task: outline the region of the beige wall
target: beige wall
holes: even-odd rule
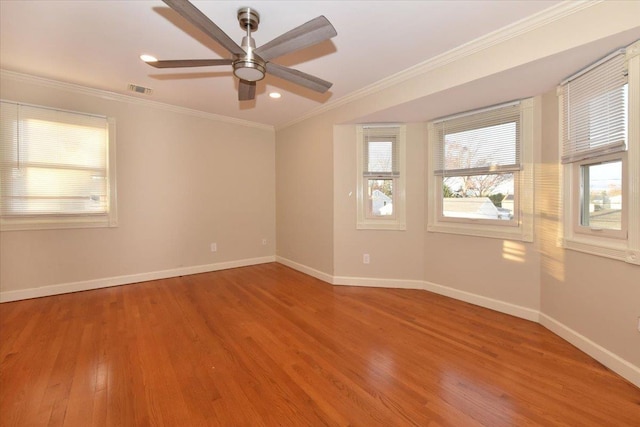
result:
[[[467,97],[460,90],[471,86],[496,102],[501,101],[482,90],[482,83],[498,77],[517,87],[517,80],[509,80],[510,71],[534,65],[536,72],[545,72],[549,60],[556,55],[583,54],[602,40],[637,30],[638,3],[611,1],[596,4],[559,19],[541,23],[534,29],[505,40],[496,39],[489,47],[457,57],[449,57],[406,78],[391,82],[362,96],[342,100],[332,109],[277,132],[277,206],[278,254],[300,265],[320,272],[327,281],[394,286],[394,279],[425,283],[425,287],[483,302],[489,300],[523,308],[525,312],[554,321],[587,347],[604,351],[604,358],[616,364],[621,359],[640,367],[640,336],[636,329],[640,297],[640,267],[562,249],[558,241],[560,176],[557,155],[557,114],[554,91],[544,95],[535,148],[535,234],[533,243],[425,232],[426,175],[425,132],[418,124],[411,124],[407,189],[408,212],[406,232],[356,230],[356,179],[355,124],[375,116],[385,122],[385,110],[420,99],[433,99],[434,103],[422,102],[429,114],[424,120],[474,107],[474,93]],[[302,188],[311,177],[318,196],[312,199]],[[313,200],[322,201],[322,207],[333,205],[333,222],[329,220],[331,213],[313,204]],[[362,264],[362,253],[371,253],[371,265]],[[459,95],[453,101],[447,95],[455,92]],[[541,89],[526,96],[541,95]],[[637,368],[632,368],[631,375],[637,377]],[[325,168],[333,162],[333,172]]]
[[[540,306],[540,274],[539,270],[540,256],[535,240],[531,243],[522,241],[457,235],[430,232],[425,235],[425,280],[429,282],[525,308],[538,310]],[[541,109],[539,97],[535,97],[533,111],[532,161],[535,165],[540,160],[540,145]],[[537,205],[537,197],[534,197],[534,213]],[[532,186],[536,195],[535,181]],[[534,227],[537,221],[534,217]]]
[[[277,247],[277,256],[294,262],[324,273],[330,273],[333,269],[333,175],[332,126],[325,126],[320,120],[312,119],[303,124],[290,127],[277,132],[276,163]]]
[[[412,123],[407,125],[406,142],[406,213],[406,230],[356,230],[357,209],[356,194],[356,168],[357,160],[356,154],[357,144],[355,125],[340,125],[334,127],[334,213],[334,275],[341,277],[369,277],[385,279],[422,280],[423,270],[424,196],[425,189],[424,168],[424,160],[426,129],[425,123]],[[362,260],[364,252],[370,254],[370,264],[363,264]]]
[[[425,239],[425,281],[477,295],[536,310],[539,308],[540,293],[539,268],[539,256],[534,244],[508,240],[435,233],[427,233]]]
[[[17,101],[115,117],[117,129],[118,228],[1,232],[0,237],[0,288],[3,292],[38,288],[54,285],[270,256],[275,255],[275,132],[267,128],[244,126],[126,101],[122,97],[111,100],[59,85],[44,85],[3,77],[1,89],[2,98]],[[210,242],[217,242],[218,252],[210,252]],[[262,246],[262,238],[267,238],[268,245]]]
[[[543,97],[543,129],[542,160],[540,164],[538,193],[544,204],[540,210],[541,220],[538,235],[542,257],[541,268],[541,312],[640,368],[640,334],[637,329],[638,319],[640,315],[640,266],[560,248],[558,238],[561,228],[562,213],[558,192],[560,179],[558,124],[558,100],[554,90]]]

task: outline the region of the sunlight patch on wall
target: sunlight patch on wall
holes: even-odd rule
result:
[[[562,168],[560,164],[540,164],[536,166],[537,188],[537,196],[536,201],[538,214],[536,235],[541,254],[541,260],[542,272],[549,275],[558,281],[564,282],[565,277],[564,250],[562,246],[562,235],[563,231],[561,193],[561,174]]]
[[[503,243],[503,259],[515,262],[524,263],[526,258],[526,247],[522,243],[504,240]]]

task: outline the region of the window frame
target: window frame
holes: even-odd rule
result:
[[[614,153],[606,153],[586,159],[567,163],[561,166],[562,193],[561,198],[563,211],[561,236],[562,246],[567,249],[618,260],[633,264],[640,265],[640,192],[631,190],[640,188],[640,40],[625,48],[625,55],[628,77],[628,105],[627,150]],[[617,233],[606,230],[596,231],[580,225],[581,193],[581,166],[606,162],[622,160],[622,231]],[[562,85],[557,88],[559,111],[559,157],[563,155],[562,143],[564,136],[564,89]]]
[[[364,124],[356,126],[357,139],[357,179],[356,188],[357,210],[356,229],[385,230],[406,230],[406,125],[402,124]],[[396,146],[395,153],[398,157],[397,161],[398,169],[398,175],[384,173],[378,174],[369,174],[364,169],[364,160],[367,152],[365,134],[366,128],[392,128],[396,138]],[[392,193],[393,215],[373,215],[368,202],[368,186],[370,180],[388,180],[392,180]]]
[[[2,99],[2,103],[12,104],[55,111],[72,115],[92,116],[104,119],[107,129],[107,164],[106,168],[107,180],[107,208],[105,213],[93,213],[89,212],[57,214],[24,214],[18,213],[10,215],[0,215],[0,231],[12,231],[35,230],[81,228],[112,227],[118,227],[117,206],[116,171],[116,122],[115,118],[80,112],[18,102]]]
[[[586,159],[575,163],[575,166],[571,168],[573,186],[574,185],[578,187],[578,191],[572,191],[572,206],[575,206],[577,218],[573,223],[573,232],[598,237],[604,237],[618,239],[627,239],[627,226],[628,222],[627,215],[628,210],[626,208],[628,196],[627,181],[627,152],[600,156],[596,158]],[[583,167],[588,166],[594,166],[605,163],[610,163],[620,161],[622,172],[621,176],[622,192],[621,203],[622,201],[621,224],[621,230],[603,229],[583,225],[582,220],[584,205],[585,191]]]
[[[534,122],[539,120],[539,102],[534,98],[519,100],[519,121],[518,130],[520,134],[519,153],[521,166],[519,171],[497,171],[497,173],[514,173],[514,218],[510,220],[465,218],[447,217],[443,215],[443,188],[444,176],[437,173],[439,152],[442,142],[442,138],[437,128],[437,123],[452,118],[468,115],[488,114],[495,109],[508,106],[514,102],[501,104],[493,107],[482,108],[432,121],[427,123],[428,139],[428,183],[427,232],[435,232],[533,242],[533,166]]]

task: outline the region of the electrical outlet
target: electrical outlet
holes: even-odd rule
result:
[[[267,245],[267,240],[268,239],[264,238],[262,240],[262,245]]]
[[[217,243],[211,243],[210,248],[211,252],[216,252],[217,250]]]
[[[369,264],[370,262],[370,255],[368,254],[363,254],[363,263],[365,264]]]

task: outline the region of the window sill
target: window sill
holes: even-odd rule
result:
[[[406,231],[406,224],[401,222],[393,221],[382,221],[375,221],[360,222],[356,224],[356,229],[361,230],[385,230]]]
[[[4,218],[0,219],[0,231],[16,231],[39,230],[62,229],[89,228],[105,228],[118,226],[117,219],[102,214],[97,216],[52,217],[34,218],[35,217],[9,218]]]
[[[452,234],[480,237],[492,238],[510,240],[514,240],[526,242],[533,242],[533,237],[532,233],[526,233],[522,231],[520,227],[501,226],[497,225],[493,226],[489,225],[480,227],[476,225],[465,223],[453,223],[437,222],[439,223],[427,224],[427,232],[447,233]]]
[[[626,262],[631,264],[640,265],[640,250],[629,249],[626,242],[620,241],[619,243],[599,241],[595,239],[583,238],[575,238],[565,238],[563,241],[563,248],[572,250],[589,254],[608,258]]]

